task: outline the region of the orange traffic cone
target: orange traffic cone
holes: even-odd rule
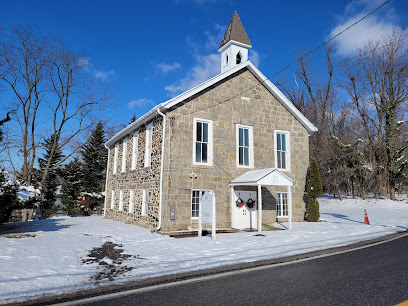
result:
[[[364,211],[364,224],[370,225],[366,210],[365,208]]]

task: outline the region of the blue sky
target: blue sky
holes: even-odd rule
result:
[[[220,59],[217,48],[234,11],[237,11],[254,48],[250,51],[250,59],[265,75],[270,76],[292,62],[300,51],[310,50],[381,4],[385,0],[322,1],[231,1],[209,0],[131,1],[76,1],[36,1],[2,0],[0,14],[0,27],[5,28],[19,24],[33,24],[39,26],[42,32],[59,36],[75,50],[84,50],[92,61],[92,73],[94,77],[110,83],[117,88],[115,100],[118,107],[109,114],[112,121],[118,123],[128,122],[134,113],[139,117],[156,105],[219,73],[220,69]],[[356,46],[389,31],[394,25],[406,30],[408,23],[408,0],[393,0],[379,11],[340,38],[338,56],[349,56]]]

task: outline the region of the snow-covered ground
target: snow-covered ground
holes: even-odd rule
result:
[[[263,232],[264,236],[255,236],[256,232],[249,232],[229,234],[218,234],[216,243],[212,242],[210,237],[177,239],[153,233],[143,228],[97,217],[82,217],[74,218],[66,217],[12,224],[7,224],[8,233],[24,233],[32,235],[22,238],[6,238],[3,231],[0,240],[0,303],[89,288],[102,285],[141,279],[162,275],[209,268],[243,262],[274,258],[303,253],[351,243],[406,230],[408,229],[408,200],[394,202],[389,200],[370,199],[366,201],[347,199],[341,202],[324,196],[320,201],[321,222],[315,223],[299,222],[293,223],[293,230]],[[100,255],[103,249],[94,252],[91,257],[87,257],[93,248],[100,248],[103,244],[105,249],[120,244],[108,252],[117,256],[102,259]],[[366,208],[371,225],[364,225],[364,208]],[[114,275],[108,272],[111,266],[125,273]],[[109,281],[109,275],[115,279]],[[16,227],[13,231],[10,226]]]

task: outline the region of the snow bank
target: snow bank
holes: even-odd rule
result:
[[[36,236],[17,239],[0,237],[0,303],[95,287],[95,275],[101,271],[101,265],[83,263],[90,250],[110,242],[120,246],[124,253],[133,256],[122,263],[131,269],[112,281],[102,280],[100,284],[108,284],[138,280],[161,275],[204,269],[225,265],[280,257],[340,246],[397,232],[408,230],[408,201],[395,201],[374,199],[362,200],[345,199],[344,201],[324,197],[319,199],[322,222],[315,223],[297,222],[293,224],[293,230],[263,232],[264,236],[256,236],[254,232],[217,235],[217,243],[211,242],[210,237],[177,239],[153,233],[140,227],[97,217],[77,218],[62,217],[32,222],[10,223],[0,228],[1,233],[28,233]],[[371,225],[364,225],[364,210],[366,208]],[[113,263],[107,259],[107,264]]]

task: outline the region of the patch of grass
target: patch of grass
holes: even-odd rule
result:
[[[36,237],[36,235],[30,234],[2,234],[4,235],[0,235],[0,237],[9,238],[19,238],[32,237]]]

